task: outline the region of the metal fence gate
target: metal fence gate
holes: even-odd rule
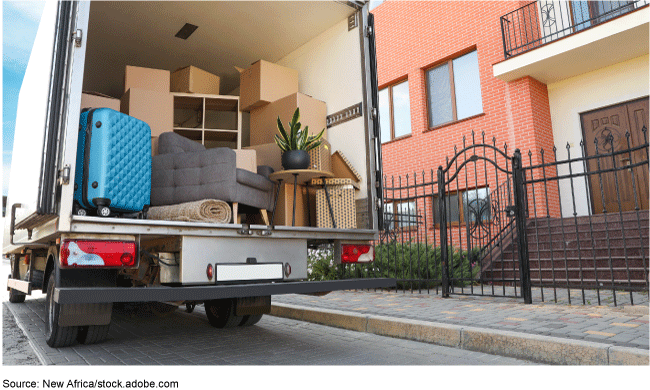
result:
[[[648,131],[646,126],[626,132],[616,132],[609,126],[600,126],[591,141],[550,150],[527,151],[523,158],[519,150],[509,151],[507,143],[499,147],[495,138],[487,141],[484,133],[478,136],[472,133],[437,170],[429,169],[400,176],[384,177],[384,197],[383,224],[375,249],[375,262],[367,264],[332,264],[332,257],[322,254],[311,260],[312,277],[316,280],[367,277],[395,277],[399,290],[422,293],[479,295],[522,298],[524,302],[545,301],[606,305],[634,304],[648,302],[650,245],[649,184],[650,180]]]
[[[444,166],[440,166],[436,171],[415,173],[384,181],[384,226],[376,251],[375,265],[386,276],[395,277],[401,289],[434,289],[445,297],[451,294],[460,294],[523,297],[525,302],[531,301],[527,243],[525,231],[526,213],[524,183],[521,155],[517,149],[511,157],[506,144],[499,149],[494,138],[488,144],[483,133],[478,143],[473,133],[470,145],[464,138],[461,150],[455,148],[453,157],[447,159]]]

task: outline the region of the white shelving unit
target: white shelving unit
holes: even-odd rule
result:
[[[236,148],[241,150],[241,137],[242,115],[239,109],[239,97],[228,95],[214,95],[172,92],[174,103],[174,116],[173,131],[186,137],[200,142],[204,145],[212,141],[216,141],[236,143]]]

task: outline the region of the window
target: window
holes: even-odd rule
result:
[[[571,13],[576,32],[591,26],[605,21],[628,12],[634,8],[634,1],[571,1]]]
[[[400,137],[411,134],[411,123],[409,93],[408,80],[385,88],[379,91],[379,108],[381,135],[382,143],[387,142]]]
[[[477,53],[474,51],[439,65],[426,71],[426,80],[429,128],[433,128],[438,126],[467,118],[483,112]]]
[[[386,203],[384,206],[384,220],[385,228],[392,229],[415,227],[418,225],[418,218],[417,209],[415,201],[408,201],[404,202],[400,202]]]
[[[447,223],[459,223],[474,222],[479,218],[484,221],[488,221],[492,218],[491,213],[491,208],[489,192],[489,188],[485,187],[461,191],[453,193],[447,194],[448,198],[447,209]],[[438,225],[440,222],[439,204],[438,197],[434,195],[433,202],[433,207],[434,225]]]

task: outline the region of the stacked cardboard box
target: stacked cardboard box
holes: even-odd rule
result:
[[[179,92],[205,94],[219,95],[220,89],[220,79],[219,77],[208,72],[193,66],[188,66],[183,68],[178,69],[171,74],[170,84],[171,92]]]
[[[152,140],[152,155],[157,155],[157,137],[164,132],[172,131],[173,119],[173,98],[170,92],[170,72],[166,70],[130,66],[126,66],[125,73],[125,79],[124,94],[120,100],[120,111],[143,121],[150,125]]]
[[[297,107],[300,109],[300,122],[302,128],[308,127],[309,135],[315,135],[326,128],[327,104],[298,91],[298,71],[265,61],[257,61],[245,70],[240,69],[240,110],[250,112],[250,146],[244,148],[257,151],[257,164],[271,166],[276,172],[284,169],[281,164],[281,151],[274,141],[274,136],[278,134],[277,121],[278,116],[287,129]],[[278,199],[275,221],[276,225],[291,225],[293,202],[293,185],[284,183],[281,188]],[[321,170],[331,172],[331,148],[326,139],[327,134],[325,129],[322,145],[310,151],[310,169]],[[307,186],[298,186],[296,200],[296,226],[310,226],[308,205]]]
[[[81,99],[81,108],[110,108],[116,111],[120,111],[120,99],[114,98],[100,93],[88,91],[83,91]]]

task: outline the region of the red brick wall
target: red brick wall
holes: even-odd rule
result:
[[[501,148],[507,143],[510,156],[516,148],[521,150],[525,167],[530,164],[528,152],[532,151],[532,164],[540,164],[540,148],[545,149],[545,162],[552,160],[553,140],[547,86],[529,76],[509,83],[496,79],[493,75],[492,65],[504,60],[500,22],[499,17],[529,2],[484,1],[480,2],[456,1],[387,1],[372,11],[375,16],[379,88],[408,77],[409,86],[412,134],[408,137],[385,143],[382,148],[383,167],[389,183],[394,175],[396,183],[408,173],[412,184],[413,172],[417,173],[419,182],[423,171],[430,180],[430,170],[445,164],[445,159],[454,156],[454,147],[462,148],[464,136],[470,145],[473,130],[478,142],[484,133],[489,144],[495,137],[497,146]],[[425,70],[434,64],[471,50],[477,48],[483,108],[482,115],[428,131],[425,80]],[[494,168],[484,172],[479,163],[478,176],[484,183],[474,183],[473,179],[464,184],[464,176],[451,186],[461,189],[478,185],[489,185],[492,189],[497,187]],[[557,192],[548,190],[551,216],[559,216]],[[539,201],[544,194],[541,186],[537,186],[534,193],[529,190],[529,200],[534,196]],[[426,208],[429,219],[431,211],[431,202],[419,201],[418,209]],[[545,215],[545,205],[542,211],[537,203],[537,215]],[[547,175],[552,176],[548,169]]]

